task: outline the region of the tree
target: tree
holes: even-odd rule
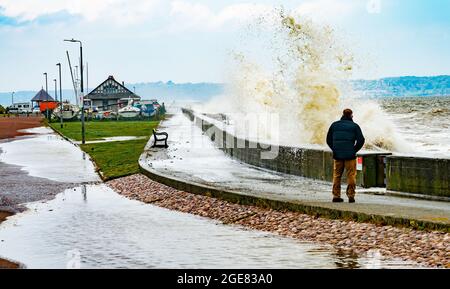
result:
[[[1,105],[0,106],[0,114],[5,114],[6,113],[6,109]]]

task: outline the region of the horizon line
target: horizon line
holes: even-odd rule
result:
[[[438,74],[436,75],[427,75],[423,76],[413,75],[393,76],[389,76],[378,78],[367,78],[369,79],[361,78],[350,79],[347,81],[374,81],[387,79],[404,78],[429,78],[446,77],[450,77],[450,74]],[[155,84],[160,83],[167,84],[171,83],[175,85],[194,84],[208,84],[221,85],[225,85],[228,83],[224,82],[175,82],[171,80],[165,81],[160,80],[158,81],[136,82],[125,83],[125,86],[129,86],[145,84]],[[8,93],[31,92],[38,91],[41,89],[20,89],[22,90],[10,91],[0,91],[0,93]],[[74,88],[62,88],[65,90],[71,90]]]

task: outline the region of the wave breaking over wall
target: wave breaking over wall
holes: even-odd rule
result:
[[[376,102],[360,98],[353,92],[348,83],[353,71],[354,58],[350,50],[339,42],[332,28],[307,19],[286,15],[283,10],[274,10],[269,14],[261,16],[256,22],[249,25],[250,29],[258,38],[260,51],[233,52],[232,57],[229,83],[226,93],[195,109],[210,113],[222,113],[229,116],[231,122],[235,124],[236,135],[271,143],[296,146],[303,145],[325,145],[326,134],[331,123],[340,117],[343,109],[348,107],[353,109],[356,122],[360,124],[367,140],[366,148],[408,152],[409,147],[398,133],[396,128]],[[246,114],[278,114],[279,131],[271,130],[272,125],[266,121],[271,118],[259,118],[256,129],[250,130],[244,123]]]

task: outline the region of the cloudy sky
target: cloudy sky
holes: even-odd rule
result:
[[[69,50],[74,62],[78,54],[77,45],[62,42],[66,38],[80,38],[84,44],[85,60],[89,62],[89,77],[91,87],[111,75],[128,83],[172,80],[176,82],[223,82],[229,52],[241,44],[243,27],[270,8],[282,6],[286,9],[335,27],[362,61],[363,65],[355,72],[354,78],[376,78],[385,76],[450,74],[450,0],[318,0],[290,1],[272,0],[252,1],[230,0],[60,0],[0,0],[0,91],[35,90],[43,85],[43,72],[48,72],[50,80],[56,76],[56,62],[64,64],[64,87],[70,88],[65,51]]]

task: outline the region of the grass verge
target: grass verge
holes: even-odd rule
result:
[[[151,134],[153,128],[157,127],[159,121],[90,121],[85,123],[86,141],[100,140],[107,137],[128,136],[137,136],[135,137],[148,136]],[[60,127],[60,123],[53,122],[49,124],[51,127],[72,140],[81,141],[81,123],[77,121],[78,122],[65,122],[63,128]]]
[[[148,138],[143,139],[119,142],[109,142],[93,144],[86,144],[80,146],[82,150],[89,154],[101,172],[103,180],[108,180],[133,174],[138,173],[139,169],[138,160],[148,140]]]
[[[134,174],[139,172],[138,160],[145,147],[152,132],[152,129],[158,127],[159,121],[92,121],[85,124],[87,141],[99,140],[106,137],[127,136],[145,137],[146,138],[127,141],[108,142],[80,145],[82,150],[88,153],[97,166],[103,179],[108,180]],[[51,127],[66,137],[77,141],[81,140],[81,122],[67,122],[61,130],[59,123],[49,123]]]

